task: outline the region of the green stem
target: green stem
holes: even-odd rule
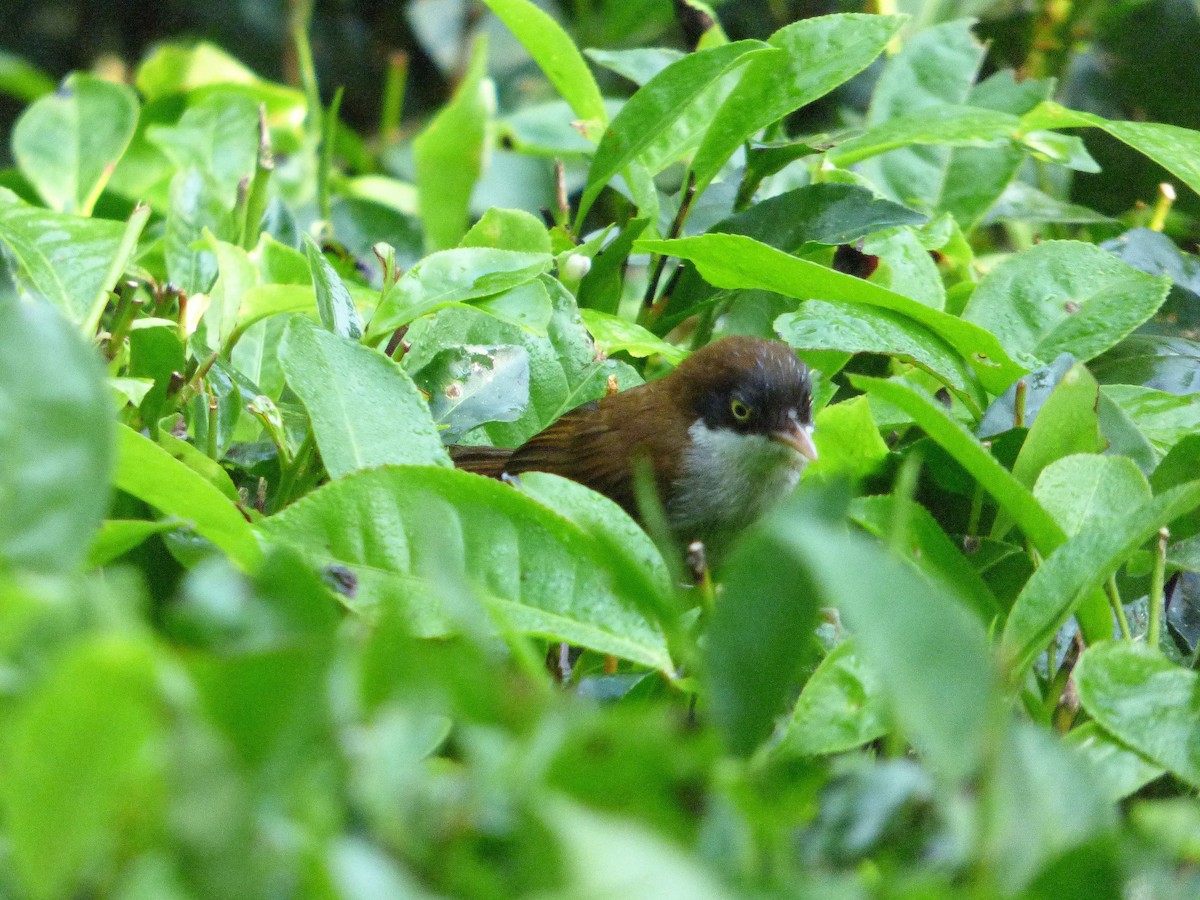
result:
[[[320,136],[322,108],[312,51],[308,33],[311,22],[313,0],[291,0],[291,29],[297,55],[297,64],[307,103],[307,112],[305,123],[307,133],[314,138]]]
[[[268,189],[270,180],[274,167],[274,160],[266,118],[265,104],[259,104],[259,144],[255,171],[249,184],[245,206],[245,216],[242,225],[242,238],[241,245],[243,249],[250,250],[257,244],[260,232],[260,225],[269,200]]]
[[[1158,193],[1152,215],[1148,226],[1149,230],[1160,232],[1164,230],[1167,217],[1176,198],[1176,193],[1173,185],[1168,182],[1164,182],[1159,185]]]
[[[897,475],[893,492],[895,503],[889,535],[889,546],[894,554],[904,557],[912,557],[907,548],[909,527],[917,482],[922,460],[919,452],[911,452],[904,460]]]
[[[184,406],[203,389],[202,384],[203,380],[220,354],[214,351],[199,366],[187,385],[180,391],[180,405]]]
[[[125,339],[138,309],[142,304],[135,296],[137,286],[135,282],[126,281],[117,286],[118,304],[108,342],[106,355],[110,361],[115,358],[122,343]]]
[[[1132,640],[1132,634],[1124,611],[1123,604],[1116,581],[1116,576],[1112,575],[1108,580],[1106,586],[1106,592],[1124,640]]]
[[[1153,648],[1158,648],[1160,639],[1161,623],[1163,616],[1166,551],[1169,538],[1169,531],[1164,527],[1159,530],[1150,591],[1150,599],[1149,622],[1147,634],[1147,644]]]
[[[1025,428],[1026,401],[1028,385],[1025,379],[1021,379],[1016,382],[1014,401],[1014,428]]]
[[[309,430],[292,460],[291,464],[284,466],[276,495],[272,504],[272,514],[279,511],[290,501],[292,492],[301,473],[307,468],[312,454],[315,449],[315,439],[313,432]]]
[[[208,392],[207,407],[207,455],[215,461],[219,461],[218,431],[219,427],[219,404],[215,392]]]
[[[409,62],[408,53],[396,52],[389,56],[387,73],[383,93],[379,134],[379,150],[399,140],[403,103],[406,91]]]
[[[321,145],[317,176],[318,194],[318,202],[321,216],[327,223],[331,217],[331,195],[330,180],[335,142],[338,128],[338,114],[344,91],[340,86],[335,93],[329,108],[326,112]]]
[[[84,335],[90,340],[96,335],[102,315],[111,295],[125,271],[126,267],[136,248],[137,243],[151,213],[150,207],[139,203],[135,208],[128,221],[115,253],[82,327]]]

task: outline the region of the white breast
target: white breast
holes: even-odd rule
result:
[[[755,520],[771,505],[789,493],[797,484],[806,460],[792,449],[761,434],[745,434],[722,428],[709,428],[701,418],[689,428],[690,441],[666,511],[672,527],[683,541],[698,539],[711,542],[743,528]]]

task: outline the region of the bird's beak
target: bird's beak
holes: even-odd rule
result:
[[[819,456],[811,435],[811,427],[807,427],[797,422],[786,430],[774,432],[770,435],[772,440],[789,446],[803,457],[810,461],[816,461]]]

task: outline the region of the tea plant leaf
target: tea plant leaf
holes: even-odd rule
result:
[[[1128,557],[1171,521],[1200,505],[1200,481],[1192,481],[1150,499],[1113,520],[1103,519],[1084,528],[1047,556],[1017,597],[1004,628],[1001,645],[1014,677],[1019,677],[1086,596],[1099,589]]]
[[[447,305],[472,301],[495,295],[530,282],[549,269],[553,258],[549,253],[530,253],[488,248],[459,248],[429,255],[403,275],[383,298],[366,328],[364,343],[376,344],[387,338],[397,328]]]
[[[1042,405],[1022,445],[1012,469],[1012,476],[1027,488],[1033,487],[1041,471],[1056,459],[1075,453],[1098,453],[1106,448],[1106,443],[1100,431],[1097,407],[1099,387],[1083,364],[1076,363],[1063,376]],[[998,539],[1003,538],[1013,523],[1011,516],[1001,512],[992,526],[991,536]]]
[[[675,152],[683,152],[692,140],[699,141],[703,128],[710,120],[712,104],[700,104],[716,80],[757,53],[774,52],[767,44],[747,39],[689,54],[667,67],[634,94],[604,131],[593,158],[576,221],[581,222],[597,196],[610,180],[665,134],[669,137]],[[659,159],[669,161],[670,152],[657,154]]]
[[[25,204],[8,190],[0,188],[0,241],[7,245],[16,259],[19,279],[36,293],[43,296],[71,321],[83,326],[90,322],[89,338],[93,333],[109,289],[112,270],[117,267],[123,270],[126,260],[119,260],[124,242],[125,227],[119,222],[64,215]]]
[[[1048,101],[1041,104],[1023,117],[1022,126],[1024,130],[1052,129],[1091,126],[1099,128],[1153,160],[1178,177],[1194,191],[1200,194],[1200,132],[1174,125],[1159,123],[1109,120],[1094,114],[1068,109],[1052,101]]]
[[[621,317],[590,309],[582,309],[580,313],[587,328],[594,338],[599,349],[606,353],[626,352],[635,357],[642,358],[653,355],[659,355],[673,365],[678,365],[686,356],[686,352],[674,345],[662,340],[646,329]]]
[[[784,755],[820,755],[850,750],[877,739],[889,731],[890,727],[881,687],[873,670],[863,664],[855,652],[854,641],[850,638],[837,645],[823,660],[806,683],[796,703],[781,742],[774,752]]]
[[[1088,713],[1108,732],[1193,786],[1200,786],[1200,691],[1199,676],[1174,664],[1156,650],[1144,645],[1127,642],[1112,642],[1088,648],[1079,661],[1074,674],[1081,702]]]
[[[961,105],[967,102],[985,51],[971,32],[971,20],[962,19],[940,24],[913,34],[898,53],[890,57],[884,67],[872,97],[866,120],[868,130],[893,127],[888,124],[895,119],[915,123],[923,117],[936,117],[940,107]],[[863,162],[859,170],[887,196],[917,208],[934,209],[940,197],[952,157],[950,147],[917,146],[905,147]],[[994,125],[1000,121],[983,113]]]
[[[530,359],[528,351],[520,345],[467,345],[443,349],[420,371],[418,384],[429,399],[429,410],[437,426],[444,429],[442,436],[446,442],[455,442],[466,432],[488,422],[509,422],[518,419],[530,401]]]
[[[855,386],[898,407],[906,413],[935,441],[960,463],[1000,505],[1012,515],[1017,524],[1040,552],[1049,553],[1065,539],[1064,532],[1027,489],[1007,470],[960,424],[949,416],[936,401],[912,388],[897,382],[862,376],[852,376],[851,381]]]
[[[717,111],[692,162],[698,191],[704,189],[738,147],[759,130],[825,95],[864,69],[880,54],[904,21],[903,17],[853,14],[836,14],[805,19],[780,29],[767,40],[769,44],[784,51],[781,55],[764,56],[753,61],[742,78]]]
[[[1195,395],[1179,395],[1132,385],[1104,385],[1101,390],[1102,395],[1115,403],[1145,437],[1159,456],[1165,455],[1179,441],[1200,430],[1200,404],[1196,403]]]
[[[828,603],[838,606],[855,635],[857,652],[875,674],[897,725],[923,754],[933,772],[950,782],[969,776],[978,766],[995,721],[997,678],[983,625],[949,587],[926,578],[918,569],[890,555],[883,547],[859,536],[811,520],[784,525],[777,532],[786,547],[802,561]]]
[[[162,791],[162,763],[147,762],[154,740],[161,739],[166,720],[158,698],[159,682],[150,645],[129,636],[94,636],[73,647],[12,721],[4,755],[4,770],[9,773],[0,790],[16,872],[32,896],[47,898],[68,895],[83,889],[85,871],[114,852],[114,830],[126,831],[130,817],[147,816],[146,800]]]
[[[1052,462],[1041,471],[1033,490],[1034,496],[1055,518],[1068,535],[1076,534],[1086,527],[1092,527],[1121,518],[1147,501],[1152,494],[1145,477],[1133,462],[1126,457],[1082,453],[1067,456]]]
[[[839,303],[813,299],[806,302],[794,313],[786,313],[775,320],[773,328],[786,342],[800,350],[834,350],[855,353],[882,353],[896,356],[929,372],[978,408],[984,398],[982,389],[961,356],[940,337],[922,325],[899,313],[858,303]]]
[[[965,307],[962,317],[995,333],[1010,355],[1046,364],[1065,351],[1084,362],[1112,347],[1155,312],[1167,296],[1170,280],[1142,273],[1095,246],[1074,241],[1047,241],[1003,261],[982,280]]]
[[[738,235],[708,234],[666,241],[640,240],[635,247],[693,261],[702,276],[716,287],[768,290],[801,300],[818,299],[865,304],[898,313],[926,327],[956,349],[973,367],[984,386],[994,393],[1000,393],[1026,370],[1011,360],[994,336],[982,328],[866,281],[790,255],[753,239]]]
[[[113,462],[112,417],[100,358],[48,304],[24,302],[0,294],[0,481],[0,558],[12,567],[42,572],[69,572],[80,566],[90,538],[102,519],[109,500],[109,480]]]
[[[340,478],[358,470],[386,464],[450,465],[424,399],[400,366],[382,354],[320,328],[310,320],[297,315],[290,319],[280,347],[280,358],[287,381],[307,408],[324,465],[333,478]]]
[[[491,86],[485,82],[487,59],[487,39],[480,39],[473,50],[470,66],[451,100],[412,142],[418,200],[428,250],[435,251],[455,246],[466,232],[468,208],[472,190],[482,170],[487,136],[487,123],[492,113],[487,96]]]
[[[138,103],[133,91],[127,87],[87,75],[76,74],[69,77],[56,92],[42,97],[28,107],[14,126],[12,140],[13,154],[22,172],[36,188],[49,207],[57,212],[89,215],[108,179],[134,134],[138,116]]]
[[[261,558],[261,551],[245,517],[215,486],[158,445],[126,426],[117,425],[117,462],[114,485],[166,514],[176,516],[187,524],[201,537],[211,542],[242,568],[252,570]]]
[[[1093,771],[1096,781],[1103,789],[1110,802],[1117,802],[1125,798],[1164,773],[1165,769],[1123,743],[1092,720],[1070,730],[1064,738],[1064,743],[1073,748],[1086,762]]]
[[[362,322],[349,291],[312,238],[305,234],[304,242],[316,297],[318,312],[322,323],[328,331],[339,337],[356,341],[362,337]]]
[[[607,112],[599,88],[578,49],[566,32],[549,15],[527,0],[483,0],[520,41],[558,92],[568,103],[578,118],[598,132],[608,121]]]
[[[446,600],[456,590],[479,603],[500,630],[570,642],[666,671],[671,667],[662,634],[638,612],[644,600],[619,593],[620,581],[585,531],[507,485],[452,469],[390,466],[346,476],[319,489],[259,525],[264,538],[296,547],[314,565],[343,565],[356,574],[359,591],[354,605],[364,609],[399,603],[417,633],[445,633],[448,627]]]

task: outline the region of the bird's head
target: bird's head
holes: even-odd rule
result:
[[[818,458],[812,438],[812,385],[808,370],[791,348],[781,342],[747,337],[726,337],[692,354],[671,376],[685,387],[681,392],[704,427],[711,431],[724,430],[732,434],[763,437],[794,452],[800,465]]]

